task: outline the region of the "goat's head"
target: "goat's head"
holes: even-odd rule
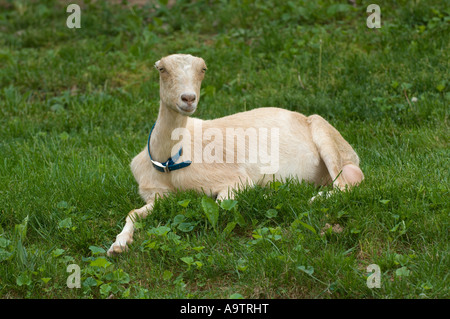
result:
[[[190,115],[194,113],[197,107],[200,96],[200,88],[206,69],[205,61],[201,58],[190,55],[182,54],[173,54],[165,57],[155,63],[155,67],[160,71],[160,98],[162,103],[173,110],[184,115]]]

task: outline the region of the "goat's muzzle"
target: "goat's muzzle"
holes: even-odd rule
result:
[[[181,103],[178,104],[178,108],[183,112],[192,114],[196,109],[197,105],[197,97],[195,93],[183,93],[181,96]]]
[[[192,105],[196,100],[196,94],[192,93],[185,93],[181,95],[181,100],[185,103],[189,105]]]

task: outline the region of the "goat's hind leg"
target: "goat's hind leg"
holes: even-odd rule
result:
[[[128,245],[132,243],[133,241],[134,226],[134,222],[138,219],[142,219],[146,217],[150,214],[153,207],[153,200],[151,202],[142,207],[138,209],[132,210],[127,216],[125,225],[122,231],[116,237],[116,241],[112,244],[107,253],[108,256],[110,256],[121,253],[128,250]]]
[[[317,115],[314,115],[307,118],[310,125],[310,129],[313,141],[318,149],[320,155],[326,166],[334,185],[342,190],[358,184],[365,178],[359,166],[359,159],[356,153],[350,145],[341,135],[337,130],[321,117]]]

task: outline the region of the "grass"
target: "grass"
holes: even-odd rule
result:
[[[449,12],[443,1],[414,1],[380,2],[382,29],[368,29],[365,24],[368,1],[358,1],[356,9],[340,1],[290,1],[281,4],[264,1],[179,1],[170,9],[162,2],[142,7],[96,1],[82,5],[82,29],[67,29],[64,1],[4,1],[0,1],[0,264],[0,297],[5,298],[268,298],[448,298],[449,160],[448,92],[449,66]],[[196,117],[210,119],[257,107],[276,106],[309,114],[318,113],[330,121],[354,147],[360,157],[366,179],[357,189],[308,203],[318,190],[308,184],[293,180],[275,181],[268,187],[241,189],[234,202],[211,203],[201,193],[179,192],[158,201],[152,215],[139,223],[130,252],[111,259],[104,254],[123,225],[127,212],[144,204],[128,166],[132,158],[142,149],[158,111],[159,85],[153,62],[174,51],[202,56],[209,64]],[[381,266],[381,288],[368,289],[366,267],[372,263]],[[70,263],[81,266],[81,288],[68,289],[66,282]],[[342,233],[325,229],[325,224],[342,226]]]

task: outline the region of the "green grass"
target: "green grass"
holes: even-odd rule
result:
[[[64,25],[68,15],[61,1],[1,1],[0,6],[0,290],[1,298],[161,298],[224,298],[240,296],[249,298],[449,298],[449,127],[448,123],[449,83],[449,12],[443,1],[380,1],[383,28],[376,30],[366,28],[368,1],[358,1],[356,9],[342,1],[288,1],[284,3],[261,1],[178,1],[174,7],[158,6],[130,7],[98,1],[82,5],[82,29],[69,29]],[[182,191],[157,202],[153,214],[139,223],[130,252],[111,259],[105,253],[122,227],[128,212],[143,205],[129,167],[130,160],[144,147],[147,135],[157,115],[159,95],[158,75],[152,64],[162,56],[175,52],[199,55],[209,64],[196,117],[208,119],[258,107],[275,106],[310,114],[318,113],[331,122],[357,150],[366,179],[357,189],[308,203],[318,190],[311,185],[293,180],[275,181],[269,187],[241,189],[235,202],[206,206],[203,194]],[[368,289],[366,266],[377,263],[382,271],[381,288]],[[80,265],[82,288],[69,289],[66,284],[68,264]],[[341,233],[323,230],[326,224],[342,226]]]

